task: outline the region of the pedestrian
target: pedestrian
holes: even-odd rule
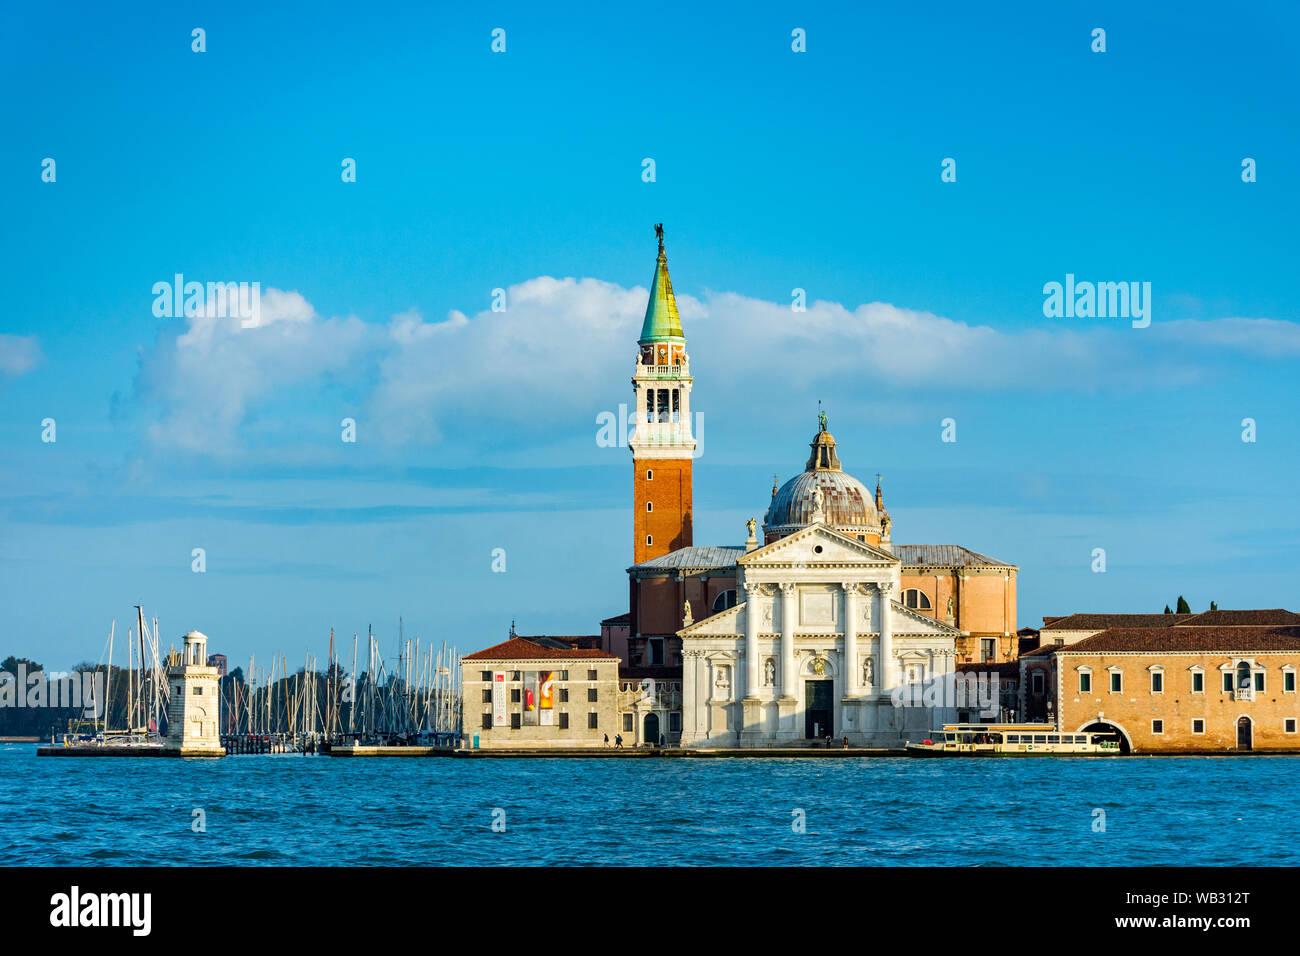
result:
[[[848,750],[849,744],[849,740],[847,734],[843,737],[843,748]]]
[[[616,749],[622,749],[623,741],[621,734],[617,734],[615,740],[615,745]]]
[[[604,746],[607,747],[609,746],[609,738],[607,733],[605,733],[604,736]]]

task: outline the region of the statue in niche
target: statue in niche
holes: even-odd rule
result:
[[[684,606],[683,627],[689,626],[693,623],[693,619],[690,601],[686,601]]]
[[[765,625],[771,625],[773,618],[773,611],[771,603],[765,603],[763,608],[762,621]]]
[[[949,622],[954,621],[954,598],[950,595],[947,600],[947,618]]]
[[[715,682],[715,698],[720,699],[729,699],[730,695],[730,683],[728,669],[725,665],[717,668],[717,676]]]
[[[773,686],[775,679],[775,665],[773,660],[769,658],[765,663],[764,670],[764,682],[765,686]]]
[[[864,661],[863,670],[863,680],[864,686],[873,686],[874,682],[874,664],[873,657],[867,656]]]

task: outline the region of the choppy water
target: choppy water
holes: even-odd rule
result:
[[[345,759],[289,755],[228,757],[220,760],[36,758],[34,745],[0,745],[0,865],[395,865],[597,864],[630,865],[1300,865],[1300,828],[1294,795],[1300,760],[1285,757],[944,760],[875,759],[555,760]],[[206,833],[192,832],[195,807],[206,812]],[[492,832],[494,808],[505,810],[506,832]],[[1105,810],[1105,832],[1094,832],[1094,809]],[[796,809],[806,814],[806,833],[793,831]]]

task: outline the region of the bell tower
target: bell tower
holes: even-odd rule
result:
[[[658,258],[640,338],[638,354],[632,383],[635,395],[635,426],[630,442],[634,466],[634,563],[640,563],[692,544],[692,464],[696,443],[691,428],[690,397],[692,382],[686,345],[667,267],[662,224],[657,224]]]

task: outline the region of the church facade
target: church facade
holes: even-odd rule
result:
[[[634,368],[635,426],[632,434],[634,531],[628,615],[602,621],[602,633],[618,631],[624,691],[641,684],[681,702],[667,742],[689,747],[790,747],[829,736],[856,746],[895,747],[957,718],[951,699],[924,695],[920,688],[949,684],[959,665],[1003,663],[1016,657],[1016,566],[957,545],[896,545],[880,479],[873,492],[844,469],[825,415],[821,413],[804,470],[782,484],[774,484],[759,534],[757,518],[747,522],[747,541],[737,546],[695,546],[693,539],[692,471],[696,442],[691,430],[691,365],[668,271],[661,226],[658,257]]]

